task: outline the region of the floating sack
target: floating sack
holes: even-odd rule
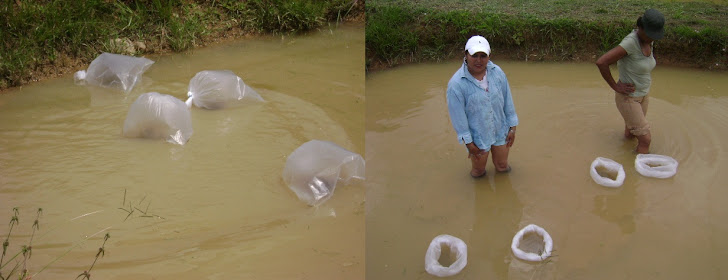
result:
[[[349,151],[331,142],[318,140],[312,140],[303,144],[288,156],[283,173],[283,178],[286,184],[295,192],[299,199],[313,206],[317,206],[329,199],[333,194],[336,184],[340,180],[347,185],[351,178],[364,179],[365,162],[360,155]]]
[[[553,243],[552,239],[548,233],[542,228],[538,226],[533,224],[529,224],[529,225],[520,230],[514,237],[512,241],[511,248],[515,256],[520,259],[528,261],[539,262],[551,256],[551,254],[553,247]],[[544,247],[542,251],[538,254],[531,252],[525,252],[519,248],[520,244],[523,239],[524,235],[529,233],[535,233],[543,238]]]
[[[618,187],[622,185],[624,181],[625,177],[625,172],[622,165],[610,159],[601,157],[598,157],[592,162],[590,170],[590,174],[594,181],[599,184],[606,187]],[[610,172],[617,172],[617,176],[614,180],[610,178],[601,176],[597,171],[597,167],[601,167],[605,169]]]
[[[663,155],[649,154],[638,154],[635,160],[635,167],[638,172],[639,173],[644,176],[658,178],[668,178],[673,176],[677,173],[678,162],[674,159],[668,156]]]
[[[184,145],[189,139],[193,133],[190,112],[184,102],[172,96],[155,92],[150,92],[141,95],[137,99],[131,106],[127,115],[122,132],[123,136],[128,137],[135,137],[157,139],[164,139],[169,142],[181,145]]]
[[[218,109],[247,103],[264,102],[263,98],[254,90],[243,82],[243,80],[232,72],[227,70],[216,70],[218,71],[205,70],[197,73],[190,81],[188,92],[188,100],[185,102],[189,108],[194,104],[195,106],[208,109]]]
[[[441,277],[446,277],[454,275],[460,272],[467,265],[467,245],[460,239],[450,235],[444,234],[436,237],[431,241],[425,256],[425,269],[429,274]],[[446,267],[443,266],[438,262],[441,255],[443,245],[450,247],[450,252],[455,254],[455,261],[450,266]]]
[[[135,57],[117,54],[106,53],[104,52],[91,62],[87,70],[83,70],[79,71],[74,74],[74,80],[76,84],[87,84],[104,87],[119,89],[127,93],[141,80],[143,73],[155,62],[149,59],[141,57]]]

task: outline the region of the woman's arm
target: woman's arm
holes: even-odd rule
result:
[[[447,95],[447,101],[448,109],[452,125],[458,136],[459,142],[463,143],[469,151],[469,159],[471,155],[479,159],[480,153],[480,148],[475,145],[469,130],[469,125],[467,120],[467,116],[465,112],[464,96],[458,87],[449,84],[446,95]]]
[[[603,78],[613,90],[619,93],[625,94],[629,94],[634,92],[634,85],[620,82],[616,82],[613,77],[609,66],[615,63],[620,59],[627,55],[626,51],[622,46],[617,46],[606,53],[599,58],[596,62],[596,64]]]
[[[470,133],[467,117],[465,111],[465,100],[459,88],[455,85],[448,85],[446,96],[450,119],[459,141],[463,144],[474,142]]]

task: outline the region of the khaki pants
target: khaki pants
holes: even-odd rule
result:
[[[629,129],[630,133],[636,136],[640,136],[648,134],[650,131],[650,126],[646,118],[649,101],[649,96],[637,97],[629,97],[631,96],[615,92],[615,98],[616,106],[625,121],[625,126]]]

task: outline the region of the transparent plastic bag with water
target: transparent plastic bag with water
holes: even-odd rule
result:
[[[312,206],[320,205],[331,197],[338,183],[349,184],[352,179],[364,180],[365,161],[360,155],[347,150],[329,141],[312,140],[303,144],[288,156],[282,175],[285,183],[303,201]]]
[[[254,90],[251,87],[244,83],[242,79],[231,71],[225,70],[205,70],[197,73],[190,81],[188,89],[188,100],[185,102],[190,108],[193,104],[198,107],[208,109],[219,109],[247,104],[251,104],[259,102],[264,102],[263,98]]]
[[[155,92],[151,92],[140,95],[130,107],[122,131],[122,135],[126,137],[139,138],[164,139],[168,142],[183,145],[188,142],[193,133],[190,111],[184,102],[172,96]]]
[[[143,73],[155,62],[151,60],[143,57],[137,57],[108,53],[104,52],[92,61],[87,70],[83,70],[79,71],[74,74],[74,82],[79,85],[87,84],[97,86],[121,90],[128,93],[141,81]]]

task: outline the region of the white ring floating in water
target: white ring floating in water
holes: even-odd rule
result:
[[[514,255],[520,259],[528,261],[538,262],[542,261],[551,256],[551,254],[553,247],[553,241],[549,234],[542,228],[538,226],[533,224],[529,224],[529,225],[520,230],[514,237],[511,246]],[[530,233],[534,232],[543,238],[544,245],[544,249],[541,254],[529,253],[525,252],[518,248],[523,237],[526,233]]]
[[[622,165],[610,159],[601,157],[597,157],[592,163],[590,169],[590,174],[594,181],[600,185],[607,187],[619,187],[623,184],[625,177],[625,173],[624,169]],[[597,172],[596,167],[601,166],[611,172],[617,172],[617,176],[614,180],[610,178],[603,177]]]
[[[467,245],[460,239],[451,235],[443,234],[434,238],[430,244],[426,253],[425,260],[425,269],[429,274],[441,277],[446,277],[454,275],[460,272],[467,265]],[[447,245],[450,249],[451,253],[455,253],[456,259],[450,266],[446,267],[443,266],[438,262],[442,252],[442,245]]]
[[[638,154],[635,160],[635,168],[641,175],[649,177],[660,178],[668,178],[673,176],[677,173],[678,162],[671,157],[663,155],[651,154]]]

